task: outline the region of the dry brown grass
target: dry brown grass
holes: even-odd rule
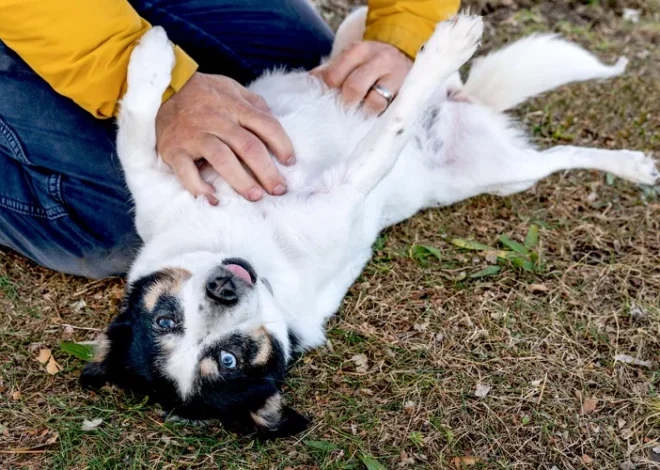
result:
[[[109,389],[96,394],[83,393],[76,384],[82,361],[67,356],[58,346],[60,340],[91,340],[116,312],[123,281],[109,280],[94,283],[44,270],[6,251],[0,251],[0,368],[0,468],[361,468],[365,454],[388,468],[634,468],[659,468],[660,431],[660,188],[641,188],[588,171],[555,175],[526,193],[504,199],[482,197],[442,210],[428,211],[382,235],[373,259],[329,327],[329,346],[305,356],[289,378],[289,402],[314,418],[313,428],[303,437],[262,445],[226,433],[214,425],[194,426],[164,422],[158,412],[145,406],[140,400]],[[526,2],[523,8],[492,8],[497,2],[487,2],[493,11],[485,49],[536,30],[559,30],[610,60],[623,53],[632,58],[631,73],[619,80],[566,87],[525,105],[515,113],[543,147],[561,142],[660,151],[660,20],[656,2],[645,2],[646,16],[635,26],[621,22],[616,9],[554,2]],[[502,233],[521,241],[532,223],[541,224],[539,251],[545,268],[538,275],[506,266],[498,276],[459,280],[460,273],[473,274],[490,264],[480,253],[462,251],[449,242],[456,237],[494,244]],[[35,358],[42,347],[49,347],[65,370],[50,377]],[[321,2],[333,22],[346,12],[345,1]],[[441,251],[441,260],[417,256],[414,245],[431,245]],[[652,363],[651,367],[627,365],[613,359],[622,353]],[[81,432],[82,419],[104,418],[96,431]],[[491,388],[484,398],[474,396],[479,383]],[[365,355],[367,373],[350,359]]]

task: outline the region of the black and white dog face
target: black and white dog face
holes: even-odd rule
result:
[[[307,426],[308,420],[292,410],[282,406],[280,392],[289,358],[290,345],[286,331],[281,328],[282,316],[274,300],[267,280],[261,279],[246,260],[230,258],[217,263],[196,264],[193,271],[182,268],[166,268],[140,278],[129,285],[120,314],[114,319],[106,333],[107,339],[97,359],[85,368],[81,379],[84,386],[99,387],[108,382],[150,397],[176,416],[187,419],[219,419],[227,428],[241,432],[259,431],[266,436],[279,437],[299,432]]]

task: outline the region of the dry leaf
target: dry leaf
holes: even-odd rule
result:
[[[645,361],[631,356],[629,355],[621,354],[614,357],[615,361],[622,362],[628,364],[640,366],[650,368],[652,367],[652,361]]]
[[[20,391],[14,391],[11,396],[14,401],[17,401],[21,399],[22,395]]]
[[[71,308],[72,308],[74,312],[79,312],[87,306],[86,302],[82,299],[78,301],[72,304],[71,303]]]
[[[633,320],[638,321],[642,320],[643,318],[647,316],[647,312],[642,308],[638,306],[633,304],[631,308],[629,313]]]
[[[479,398],[483,398],[490,392],[491,388],[491,386],[483,384],[478,383],[476,389],[474,393],[475,396]]]
[[[359,354],[357,355],[352,356],[350,360],[355,363],[356,367],[356,371],[362,373],[366,373],[368,370],[368,360],[365,354]]]
[[[412,401],[406,401],[403,406],[404,410],[409,413],[411,413],[414,411],[415,407],[415,403]]]
[[[83,423],[81,427],[81,430],[86,431],[91,431],[95,429],[103,422],[103,418],[96,418],[98,419],[90,420],[83,420]]]
[[[47,445],[51,445],[57,442],[57,441],[59,437],[58,433],[56,433],[46,440],[45,444]]]
[[[41,349],[38,356],[37,360],[42,364],[46,364],[49,360],[51,358],[52,354],[50,349]]]
[[[589,455],[585,454],[583,455],[582,456],[582,461],[585,465],[589,465],[593,463],[594,460]]]
[[[51,375],[54,375],[61,371],[62,367],[57,363],[52,355],[51,355],[45,370]]]
[[[539,292],[548,292],[549,288],[543,284],[530,284],[529,287],[528,285],[529,289],[532,293]]]
[[[457,469],[461,469],[466,467],[476,465],[478,462],[480,460],[473,457],[455,457],[452,462]]]
[[[598,400],[593,398],[592,399],[588,399],[584,401],[582,408],[582,414],[584,415],[593,411],[597,408]]]
[[[540,386],[541,385],[543,381],[541,380],[535,380],[531,382],[530,381],[530,385],[536,388]]]
[[[494,251],[488,251],[485,257],[485,260],[490,264],[497,264],[498,260],[498,252]]]

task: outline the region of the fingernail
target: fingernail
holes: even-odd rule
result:
[[[290,166],[296,163],[296,159],[295,156],[291,156],[286,162],[286,165],[289,166]]]
[[[216,206],[219,204],[219,201],[215,196],[211,195],[206,195],[207,200],[211,205]]]
[[[263,190],[255,187],[255,188],[250,189],[248,193],[248,199],[251,201],[256,201],[260,199],[263,195]]]
[[[279,184],[274,188],[273,193],[273,194],[278,196],[284,194],[286,191],[286,186],[283,184]]]

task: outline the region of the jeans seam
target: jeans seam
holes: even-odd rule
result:
[[[0,116],[0,134],[4,137],[10,148],[16,160],[17,160],[24,164],[32,166],[32,162],[28,159],[22,146],[18,138],[12,129],[11,129]]]
[[[48,209],[14,200],[4,196],[0,196],[0,206],[14,212],[29,216],[44,218],[51,220],[57,219],[66,216],[67,214],[64,208],[60,206],[55,206]]]
[[[49,193],[59,204],[64,205],[64,200],[61,191],[61,186],[62,176],[58,174],[51,174],[48,179],[48,189]]]

